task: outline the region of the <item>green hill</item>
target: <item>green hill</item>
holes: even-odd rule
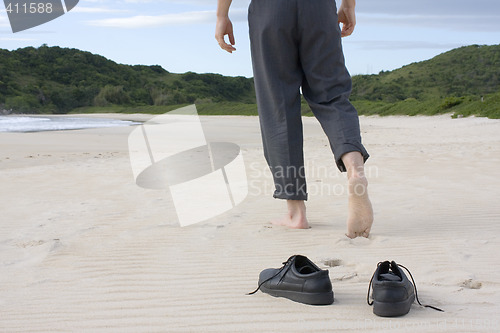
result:
[[[4,110],[27,113],[108,112],[135,112],[162,113],[183,105],[196,103],[201,114],[256,114],[255,96],[252,79],[241,77],[227,77],[216,74],[198,74],[190,72],[183,74],[170,73],[159,66],[126,65],[118,64],[101,56],[79,50],[42,45],[38,48],[28,47],[11,51],[0,49],[0,113]],[[351,100],[361,114],[405,114],[409,115],[424,114],[428,115],[451,112],[457,115],[477,115],[500,119],[500,45],[486,46],[473,45],[452,50],[425,61],[411,64],[390,72],[382,72],[377,75],[354,75]],[[310,115],[311,111],[304,101],[302,114]]]
[[[499,92],[500,86],[500,45],[488,46],[473,45],[452,50],[437,56],[429,60],[411,64],[390,72],[382,72],[377,75],[358,75],[353,78],[353,85],[352,100],[362,100],[394,102],[412,98],[419,100],[434,98],[459,97],[473,95],[479,96]]]
[[[255,103],[252,79],[241,77],[226,77],[216,74],[198,74],[190,72],[183,74],[170,73],[159,66],[132,66],[118,64],[101,56],[75,49],[44,46],[37,48],[29,47],[11,51],[0,49],[0,108],[29,113],[65,113],[77,107],[121,105],[126,106],[159,106],[205,102],[232,102]]]

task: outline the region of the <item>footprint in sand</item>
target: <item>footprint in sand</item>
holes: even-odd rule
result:
[[[61,239],[53,239],[53,243],[49,251],[51,252],[59,250],[63,245],[61,241],[59,240]]]
[[[351,269],[344,265],[344,263],[341,259],[333,258],[324,259],[319,262],[325,267],[336,268],[330,271],[332,275],[331,279],[335,281],[349,280],[359,275]]]
[[[47,242],[43,240],[32,240],[30,241],[24,242],[20,242],[15,245],[22,248],[34,247],[35,246],[39,246]]]
[[[18,247],[27,249],[28,248],[35,247],[43,245],[47,243],[47,241],[43,240],[30,240],[32,241],[19,242],[15,244]],[[63,246],[60,240],[61,239],[53,239],[51,242],[52,244],[49,251],[51,252],[56,250]]]
[[[347,236],[343,235],[342,237],[338,239],[335,243],[337,244],[341,244],[343,246],[357,246],[355,247],[364,246],[368,246],[372,244],[372,240],[376,238],[372,236],[368,238],[363,237],[359,237],[352,239],[348,238]]]
[[[482,283],[478,281],[474,281],[473,279],[468,279],[458,285],[461,287],[468,289],[479,289],[482,287]]]
[[[343,265],[343,261],[340,259],[325,259],[321,261],[322,264],[329,267],[335,267]]]

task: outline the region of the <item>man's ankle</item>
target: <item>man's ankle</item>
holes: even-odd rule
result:
[[[287,200],[287,203],[288,211],[291,216],[295,216],[297,215],[301,216],[305,216],[306,208],[304,200]]]

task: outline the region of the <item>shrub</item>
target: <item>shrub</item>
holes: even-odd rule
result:
[[[446,97],[440,106],[441,111],[442,110],[446,110],[451,108],[460,104],[464,101],[464,99],[463,97],[457,98],[459,97]]]
[[[94,99],[94,106],[106,106],[110,104],[121,105],[130,104],[130,98],[128,94],[124,91],[123,86],[115,86],[107,85],[101,89],[99,93]]]

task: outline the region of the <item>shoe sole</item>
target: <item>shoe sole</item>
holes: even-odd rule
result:
[[[316,293],[311,293],[281,290],[268,289],[261,285],[261,291],[275,297],[283,297],[291,300],[297,302],[305,304],[314,305],[331,305],[334,301],[334,295],[333,291],[328,292]]]
[[[409,311],[414,301],[415,297],[413,296],[408,299],[404,301],[398,302],[377,302],[375,299],[373,302],[373,313],[377,315],[383,317],[396,317],[406,315]]]

